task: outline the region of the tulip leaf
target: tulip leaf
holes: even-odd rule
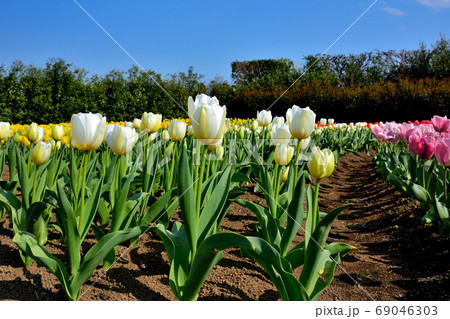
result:
[[[233,233],[218,233],[207,238],[200,246],[196,255],[187,280],[183,300],[196,300],[200,289],[210,271],[218,261],[218,257],[221,251],[228,248],[237,247],[256,260],[266,271],[277,288],[283,300],[308,300],[309,298],[304,288],[289,271],[289,263],[283,258],[279,254],[272,246],[263,239],[255,237],[246,237],[242,235]]]
[[[201,211],[198,227],[199,242],[203,241],[207,235],[210,231],[212,226],[215,225],[226,202],[228,197],[232,166],[228,166],[220,178],[211,195],[212,200],[207,201],[205,205]]]
[[[240,199],[235,199],[231,201],[234,202],[252,211],[256,216],[260,225],[263,237],[270,244],[278,249],[281,241],[281,236],[278,224],[268,210],[261,206],[252,202],[246,200]]]
[[[330,252],[325,252],[326,239],[327,239],[329,232],[334,221],[337,217],[349,205],[345,205],[333,210],[324,217],[317,226],[312,235],[306,249],[305,256],[305,261],[302,272],[300,277],[300,281],[304,286],[309,295],[312,293],[317,281],[319,277],[319,272],[325,262],[328,258]]]
[[[287,252],[292,241],[301,225],[303,219],[304,207],[303,203],[304,203],[305,194],[306,190],[305,185],[305,176],[303,175],[300,181],[295,188],[295,193],[293,197],[293,201],[289,205],[287,213],[288,215],[286,228],[281,239],[280,248],[280,252],[282,256],[285,256]]]
[[[40,245],[38,243],[33,235],[27,232],[20,232],[14,236],[13,240],[17,245],[27,256],[31,256],[36,262],[45,267],[58,278],[64,290],[70,299],[74,300],[70,293],[69,287],[70,283],[69,276],[66,270],[61,262],[57,258],[52,255]]]
[[[189,269],[190,252],[191,252],[190,246],[184,226],[180,222],[175,222],[172,231],[167,230],[160,224],[154,228],[163,241],[168,257],[170,265],[169,283],[172,291],[180,301],[183,297],[183,292],[186,281],[188,277]]]
[[[83,241],[88,232],[96,214],[98,206],[100,200],[103,178],[99,178],[101,179],[97,181],[97,184],[91,197],[88,198],[85,204],[84,211],[84,219],[79,221],[82,223],[79,227],[80,231],[81,229],[80,236],[80,240]]]
[[[196,209],[196,200],[194,194],[194,185],[191,174],[190,169],[190,164],[188,158],[186,149],[183,146],[179,161],[177,189],[181,212],[183,220],[185,224],[186,230],[186,235],[190,243],[191,249],[195,249],[197,245],[197,238],[198,230],[197,232]]]
[[[139,236],[146,232],[149,228],[140,226],[137,226],[128,230],[123,230],[110,233],[102,237],[86,254],[83,259],[83,261],[78,271],[72,279],[70,287],[71,295],[77,299],[82,285],[92,274],[95,269],[113,248],[121,243],[126,241],[134,237]]]

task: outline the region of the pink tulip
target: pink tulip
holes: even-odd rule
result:
[[[450,120],[446,118],[448,116],[442,117],[435,115],[431,120],[433,126],[436,131],[441,133],[442,132],[447,131],[450,127]]]
[[[379,140],[380,140],[380,133],[384,132],[383,131],[383,129],[379,126],[375,126],[374,128],[373,126],[372,132],[373,136]]]
[[[398,127],[400,131],[399,135],[399,139],[404,142],[408,141],[409,137],[414,131],[415,127],[413,124],[409,123],[403,123]]]
[[[450,137],[445,137],[447,138],[441,138],[437,140],[435,148],[435,155],[438,162],[445,167],[450,167]]]
[[[424,136],[417,131],[409,137],[409,148],[410,152],[414,155],[418,155],[421,160],[426,160],[432,157],[434,153],[436,141],[434,137],[428,136]]]

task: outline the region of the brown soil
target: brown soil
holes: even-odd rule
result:
[[[321,296],[319,300],[449,300],[450,274],[448,263],[450,259],[449,240],[440,238],[434,225],[421,225],[421,218],[424,214],[417,202],[404,197],[392,187],[386,184],[374,170],[370,156],[348,154],[340,158],[339,164],[331,177],[321,182],[320,209],[327,212],[345,203],[354,204],[341,214],[330,233],[329,241],[340,241],[358,247],[346,256],[336,271],[334,280]],[[138,245],[130,250],[120,245],[118,254],[124,254],[106,274],[101,268],[97,269],[92,278],[83,286],[81,300],[175,300],[169,286],[169,264],[161,240],[155,234],[145,234]],[[22,265],[16,246],[12,241],[11,225],[5,215],[0,221],[0,300],[67,300],[57,279],[44,268],[35,263],[26,269]],[[239,250],[231,249],[225,252],[224,257],[211,272],[200,292],[199,300],[279,300],[279,294],[261,267],[250,259],[240,257]],[[251,212],[233,203],[231,211],[223,223],[222,231],[232,231],[247,235],[255,235],[254,227],[257,221]],[[67,255],[63,245],[58,242],[56,234],[51,234],[46,248],[67,263]],[[249,193],[242,196],[247,199],[263,203],[261,194]]]

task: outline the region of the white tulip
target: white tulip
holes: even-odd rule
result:
[[[37,144],[33,149],[31,155],[31,159],[32,161],[36,166],[40,166],[44,164],[49,160],[51,153],[52,148],[51,143],[48,143],[40,141]]]
[[[109,133],[113,131],[113,130],[116,125],[112,124],[108,124],[110,125],[106,125],[105,130],[104,139],[103,137],[103,142],[105,142],[106,144],[107,140],[106,142],[106,137]]]
[[[83,150],[95,150],[99,147],[103,140],[105,134],[106,124],[106,117],[103,117],[100,113],[94,114],[90,113],[80,113],[72,115],[70,126],[71,126],[71,147]]]
[[[60,141],[62,138],[64,134],[64,129],[62,125],[55,125],[52,129],[52,138],[56,141]]]
[[[8,122],[0,122],[0,140],[4,140],[7,139],[10,133],[10,123]]]
[[[333,125],[335,121],[335,120],[331,118],[329,119],[328,120],[328,124]]]
[[[309,107],[301,108],[295,105],[287,111],[286,116],[290,131],[293,137],[300,139],[304,139],[309,137],[314,128],[316,115]]]
[[[257,120],[259,125],[262,126],[268,126],[272,121],[272,116],[271,111],[262,110],[257,112]]]
[[[323,118],[321,118],[320,121],[320,125],[322,126],[326,126],[327,122],[327,119]]]
[[[204,144],[208,145],[217,143],[223,136],[226,131],[226,106],[219,106],[219,102],[216,97],[210,97],[204,94],[197,95],[195,101],[189,96],[188,103],[188,112],[195,136]]]
[[[280,125],[275,125],[272,127],[271,134],[272,141],[274,145],[287,144],[289,144],[291,137],[290,131],[289,130],[289,126],[286,124],[282,124]]]
[[[292,158],[294,153],[294,148],[290,146],[283,144],[278,146],[277,146],[274,153],[274,158],[275,162],[279,165],[284,166],[288,165]]]
[[[125,127],[129,127],[132,128],[133,127],[133,123],[131,122],[125,121],[124,124]]]
[[[134,128],[114,125],[112,130],[106,134],[106,140],[108,145],[113,152],[118,155],[124,155],[130,152],[133,148],[138,138],[138,134]]]
[[[132,123],[132,127],[136,129],[140,129],[141,123],[141,119],[135,118]]]
[[[32,143],[35,144],[39,143],[43,138],[45,134],[45,130],[37,125],[37,124],[33,122],[28,128],[27,135],[28,140]]]
[[[159,130],[161,123],[162,119],[162,115],[160,114],[153,114],[151,111],[150,113],[144,112],[140,125],[140,130],[147,133],[151,134]]]
[[[186,124],[185,122],[176,120],[172,120],[168,126],[168,131],[170,138],[174,141],[178,141],[182,140],[185,136],[186,132]]]
[[[283,116],[278,117],[277,115],[276,117],[274,117],[272,122],[273,126],[278,125],[280,125],[285,124],[285,120]]]

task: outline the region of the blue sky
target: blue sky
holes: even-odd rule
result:
[[[117,41],[124,48],[145,68],[154,70],[162,75],[187,71],[190,65],[208,81],[218,75],[229,80],[231,72],[230,64],[234,61],[275,58],[288,58],[300,65],[305,55],[322,53],[374,1],[324,0],[307,1],[223,0],[197,1],[93,0],[77,0]],[[89,75],[106,73],[113,69],[127,70],[134,63],[80,8],[73,0],[1,0],[0,5],[0,65],[9,66],[13,60],[21,60],[26,64],[42,66],[52,57],[57,57],[89,70]],[[399,0],[395,1],[378,1],[364,17],[357,23],[329,50],[328,54],[369,52],[375,49],[385,50],[418,49],[420,41],[429,46],[437,41],[441,33],[450,38],[450,0]]]

